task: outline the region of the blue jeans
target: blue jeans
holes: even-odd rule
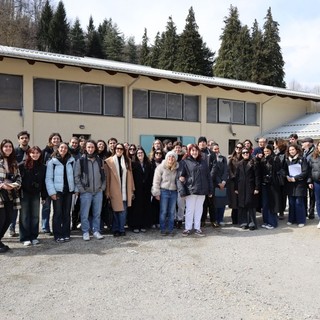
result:
[[[18,216],[18,209],[14,209],[13,211],[11,223],[9,227],[9,230],[14,231],[15,231],[16,223]]]
[[[304,197],[288,196],[289,204],[289,213],[288,222],[300,224],[305,224],[306,222],[306,215],[304,201],[305,201]]]
[[[57,192],[57,200],[53,200],[53,222],[52,224],[54,237],[55,239],[62,238],[70,237],[70,229],[71,215],[72,193],[68,192],[67,193]]]
[[[23,191],[23,195],[21,198],[21,207],[19,221],[19,231],[20,241],[24,242],[25,241],[31,241],[38,238],[39,230],[39,221],[40,199],[40,194],[33,194]]]
[[[223,222],[224,218],[225,207],[221,208],[215,208],[216,219],[217,223],[219,223]]]
[[[318,182],[314,182],[314,191],[316,203],[316,208],[319,220],[320,218],[320,183]]]
[[[102,191],[101,191],[93,193],[87,192],[85,192],[80,194],[80,208],[81,224],[81,228],[84,234],[90,231],[89,215],[90,207],[92,207],[92,230],[93,232],[100,231],[100,220],[102,205]]]
[[[165,189],[161,189],[160,192],[160,228],[161,232],[165,232],[167,227],[169,233],[173,231],[174,224],[174,220],[176,208],[177,195],[177,191],[169,190]]]
[[[113,212],[113,216],[112,231],[115,232],[125,232],[125,228],[127,212],[127,202],[125,201],[123,201],[124,210],[119,212]]]
[[[51,197],[47,197],[44,204],[43,203],[42,210],[42,231],[46,232],[50,232],[50,219],[51,201]]]
[[[278,225],[277,213],[271,212],[271,210],[269,204],[269,189],[267,186],[263,185],[262,188],[262,208],[263,222],[270,225],[274,227],[277,227]]]

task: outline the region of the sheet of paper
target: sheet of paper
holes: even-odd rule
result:
[[[301,165],[299,164],[292,164],[294,165],[290,165],[288,166],[289,172],[289,176],[292,177],[296,176],[301,174],[302,170],[301,172]]]

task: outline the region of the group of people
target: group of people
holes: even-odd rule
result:
[[[116,138],[95,141],[74,137],[64,143],[59,133],[53,133],[49,136],[47,146],[42,150],[37,146],[29,147],[30,135],[26,130],[18,133],[18,147],[14,148],[12,141],[5,139],[0,144],[0,254],[10,249],[1,241],[8,229],[10,236],[15,236],[16,223],[19,210],[19,237],[24,246],[37,245],[39,241],[40,203],[42,203],[41,220],[41,232],[52,234],[57,244],[70,241],[70,230],[75,230],[80,223],[84,242],[90,240],[90,233],[98,240],[103,239],[105,227],[116,237],[126,236],[126,225],[135,233],[145,232],[150,228],[159,228],[162,236],[174,236],[175,229],[182,229],[182,236],[188,236],[193,233],[197,236],[204,236],[203,230],[209,212],[210,222],[214,228],[224,226],[224,211],[227,204],[231,209],[232,223],[244,229],[255,230],[257,226],[256,212],[261,210],[263,219],[262,227],[268,229],[277,228],[278,219],[283,219],[287,201],[289,205],[288,225],[296,224],[300,227],[305,226],[307,216],[314,219],[314,206],[320,214],[320,142],[314,147],[312,138],[305,138],[300,146],[297,135],[291,135],[289,141],[278,139],[268,143],[266,139],[260,138],[255,149],[250,139],[238,143],[229,158],[221,155],[219,145],[213,141],[207,141],[206,137],[200,137],[197,142],[184,147],[180,141],[155,140],[148,155],[142,147],[127,143],[119,143]],[[52,224],[50,224],[51,204],[53,208]],[[309,213],[307,214],[307,199],[309,199]]]

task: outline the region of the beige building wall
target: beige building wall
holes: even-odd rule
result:
[[[242,93],[235,90],[225,90],[221,88],[215,88],[211,89],[203,85],[193,85],[183,82],[177,84],[165,79],[156,81],[144,76],[134,78],[126,74],[117,73],[113,75],[101,70],[84,71],[83,68],[66,66],[62,68],[54,64],[37,62],[30,64],[25,60],[5,58],[0,62],[0,73],[23,75],[23,112],[0,110],[1,138],[11,138],[16,145],[16,133],[22,130],[28,130],[31,134],[31,145],[38,145],[42,148],[46,145],[49,134],[53,132],[60,132],[64,140],[68,140],[74,134],[81,134],[90,135],[94,139],[107,139],[115,136],[118,140],[139,144],[142,135],[167,136],[179,137],[186,136],[193,136],[196,140],[200,136],[205,136],[219,143],[223,154],[228,154],[229,139],[242,141],[247,138],[252,140],[267,130],[271,129],[305,114],[312,106],[311,102],[298,99],[283,98],[247,92]],[[33,112],[33,78],[42,78],[125,87],[124,94],[124,117],[114,117],[77,114]],[[132,119],[132,89],[143,89],[200,96],[199,122],[192,122],[168,120],[144,119]],[[214,124],[208,124],[206,120],[206,102],[208,97],[231,99],[257,103],[257,126],[232,125],[220,123]],[[79,128],[84,124],[84,129]]]

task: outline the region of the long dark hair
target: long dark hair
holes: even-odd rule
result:
[[[120,146],[123,148],[123,155],[126,167],[127,170],[131,170],[132,169],[131,166],[131,161],[128,156],[126,150],[126,149],[123,143],[117,143],[114,148],[113,153],[114,156],[116,152],[116,149],[119,145]]]
[[[30,169],[32,169],[34,167],[35,163],[36,162],[32,159],[30,154],[35,151],[38,151],[40,154],[40,156],[38,160],[37,161],[38,163],[42,163],[42,154],[41,149],[37,146],[33,146],[27,150],[27,154],[25,164],[25,168]]]
[[[12,141],[8,139],[3,139],[0,146],[0,155],[2,159],[6,159],[8,164],[9,171],[10,173],[14,173],[15,170],[18,166],[16,159],[16,156],[14,147]],[[4,145],[8,143],[11,144],[12,148],[12,152],[11,153],[8,157],[4,154],[3,149]]]
[[[146,153],[144,149],[142,148],[144,147],[138,146],[136,151],[135,153],[135,157],[134,161],[137,162],[139,162],[137,155],[138,151],[142,151],[144,155],[143,161],[144,165],[148,164],[152,163],[151,162]]]
[[[62,138],[60,134],[58,133],[54,133],[50,134],[50,135],[48,139],[48,144],[47,144],[51,149],[53,146],[53,145],[51,141],[54,136],[58,136],[60,138],[60,142],[62,142]]]

